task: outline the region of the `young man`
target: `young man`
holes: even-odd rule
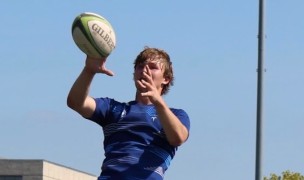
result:
[[[105,68],[106,59],[96,59],[87,57],[85,66],[69,92],[67,100],[67,105],[85,118],[97,123],[103,128],[105,157],[102,166],[102,172],[98,179],[103,180],[162,180],[167,169],[178,147],[186,141],[189,135],[190,122],[188,116],[184,110],[180,109],[169,108],[165,102],[162,96],[168,92],[170,86],[173,85],[173,70],[169,55],[165,51],[155,48],[150,48],[146,47],[137,57],[134,62],[134,72],[133,77],[136,88],[135,100],[127,103],[122,103],[110,98],[93,98],[89,96],[89,91],[90,85],[96,73],[100,73],[113,76],[113,72]]]

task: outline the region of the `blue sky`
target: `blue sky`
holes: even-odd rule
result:
[[[170,55],[174,65],[176,81],[170,92],[165,98],[169,106],[186,109],[191,119],[191,127],[190,138],[178,151],[166,175],[167,180],[202,179],[220,180],[224,179],[245,180],[254,179],[255,163],[256,86],[258,15],[258,1],[229,0],[211,1],[191,0],[182,2],[157,0],[144,2],[136,1],[81,1],[37,0],[27,1],[11,0],[2,2],[0,8],[1,21],[0,66],[1,94],[0,111],[1,115],[0,138],[0,157],[16,159],[43,159],[98,175],[103,158],[102,141],[103,136],[100,127],[91,122],[85,120],[66,106],[66,97],[70,88],[83,67],[85,56],[75,45],[71,36],[71,25],[75,17],[82,12],[95,12],[107,18],[114,27],[117,38],[117,47],[108,58],[107,67],[115,72],[114,78],[98,75],[93,81],[91,95],[96,97],[103,96],[112,97],[121,101],[133,100],[135,91],[132,79],[133,68],[132,62],[145,45],[165,49]],[[290,170],[304,174],[304,130],[304,77],[303,73],[304,63],[304,19],[304,1],[300,0],[285,1],[281,0],[268,0],[266,4],[266,31],[265,54],[264,116],[263,176],[267,176],[271,173],[279,174],[283,171]]]

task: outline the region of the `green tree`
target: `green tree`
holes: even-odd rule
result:
[[[304,180],[304,176],[299,173],[295,172],[292,172],[288,170],[281,173],[283,174],[280,176],[279,176],[275,174],[270,174],[270,175],[269,179],[268,177],[264,177],[264,180]]]

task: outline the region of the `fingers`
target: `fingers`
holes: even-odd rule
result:
[[[104,69],[103,73],[109,76],[114,76],[114,73],[110,70]]]
[[[143,92],[142,91],[141,96],[152,96],[152,94],[149,90],[148,92]]]
[[[141,95],[142,96],[147,96],[151,97],[154,96],[156,90],[152,84],[143,79],[139,80],[137,80],[138,85],[140,86],[142,90]]]
[[[99,67],[99,73],[101,73],[105,74],[109,76],[114,76],[114,73],[110,70],[109,70],[105,67],[105,63],[104,65],[103,63],[101,67]]]
[[[114,76],[114,73],[110,70],[108,70],[105,66],[106,62],[106,58],[94,58],[87,56],[86,61],[86,67],[88,67],[92,72],[97,73],[101,73],[105,74],[109,76]]]
[[[146,82],[146,81],[142,79],[143,80],[137,80],[137,82],[140,86],[140,87],[145,89],[146,87],[147,86],[143,84],[148,82]]]
[[[149,66],[146,64],[144,68],[145,71],[143,71],[148,73],[150,70]]]
[[[145,68],[146,71],[143,72],[147,72],[145,73],[149,76],[153,75],[151,73],[151,71],[148,65],[146,65]]]
[[[151,71],[148,65],[147,66],[146,64],[145,69],[143,73],[144,77],[145,80],[151,84],[153,84],[152,75]]]

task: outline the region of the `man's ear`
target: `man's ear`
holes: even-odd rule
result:
[[[162,84],[165,85],[169,84],[171,80],[170,78],[166,77],[164,77],[163,82]]]

